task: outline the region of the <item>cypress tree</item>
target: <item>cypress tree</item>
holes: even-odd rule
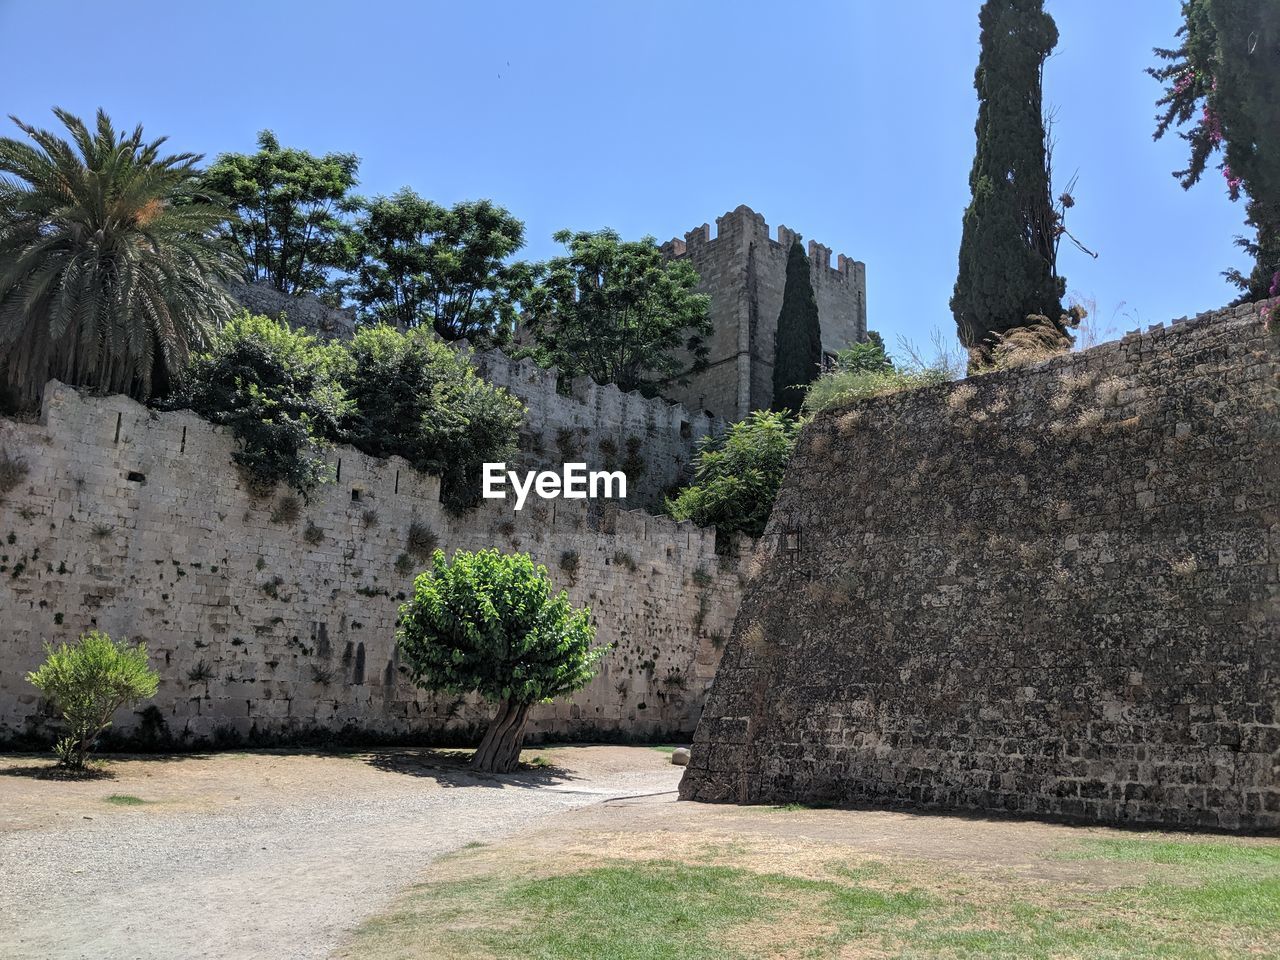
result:
[[[1046,317],[1068,341],[1062,303],[1066,281],[1056,273],[1056,253],[1061,221],[1051,199],[1050,166],[1042,104],[1043,65],[1059,38],[1054,20],[1043,8],[1043,0],[986,0],[980,12],[981,50],[974,81],[979,100],[975,158],[970,175],[972,199],[964,214],[958,277],[951,302],[960,340],[976,363],[988,361],[993,335],[1026,325],[1030,316]]]
[[[818,377],[821,361],[821,333],[818,309],[811,281],[809,260],[797,238],[791,245],[788,256],[783,299],[777,323],[775,356],[773,372],[773,410],[798,413],[801,408],[807,385]]]

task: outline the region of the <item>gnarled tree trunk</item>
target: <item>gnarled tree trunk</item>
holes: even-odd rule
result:
[[[501,703],[471,761],[471,767],[475,770],[492,773],[508,773],[516,770],[523,741],[525,725],[531,704],[518,702],[506,697]]]

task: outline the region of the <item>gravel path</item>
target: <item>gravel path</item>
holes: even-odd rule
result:
[[[341,794],[276,798],[212,812],[160,813],[144,806],[0,835],[0,957],[27,960],[126,960],[192,958],[264,958],[286,960],[326,957],[343,934],[363,918],[382,909],[435,858],[470,843],[497,841],[560,812],[619,796],[676,789],[680,768],[648,768],[638,771],[579,775],[565,782],[534,785],[501,778],[483,783],[456,776],[443,785],[419,776],[405,776]]]

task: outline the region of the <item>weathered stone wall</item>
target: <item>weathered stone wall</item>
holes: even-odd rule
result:
[[[244,308],[252,313],[285,320],[292,326],[326,339],[349,339],[353,336],[356,324],[354,309],[332,307],[310,293],[295,297],[282,293],[265,283],[235,284],[231,291],[233,296]]]
[[[745,802],[879,802],[1227,828],[1280,828],[1280,336],[1263,330],[1256,304],[1141,334],[1027,369],[994,374],[825,412],[806,428],[756,557],[753,575],[698,731],[680,795],[697,800]]]
[[[710,294],[713,331],[709,339],[709,369],[664,387],[664,393],[692,410],[705,409],[734,422],[745,418],[751,411],[771,406],[776,326],[785,286],[786,262],[795,233],[780,225],[774,240],[764,217],[743,205],[717,219],[717,235],[713,238],[707,224],[663,245],[664,252],[671,258],[688,258],[700,275],[699,291]],[[840,255],[832,268],[830,248],[812,241],[808,242],[811,276],[820,316],[823,350],[832,353],[866,338],[866,293],[865,264]]]
[[[588,376],[573,379],[568,396],[557,391],[558,370],[539,366],[531,360],[513,361],[497,349],[475,354],[472,362],[482,377],[519,397],[528,409],[520,440],[520,467],[526,469],[560,469],[564,462],[585,462],[590,470],[624,470],[628,482],[626,507],[660,510],[667,494],[692,478],[692,461],[702,438],[723,433],[725,422],[658,398],[647,398],[636,392],[622,392],[614,384],[600,385]]]
[[[635,511],[590,508],[587,501],[530,502],[520,514],[498,500],[456,519],[441,510],[436,479],[417,474],[399,459],[375,460],[346,447],[332,451],[336,479],[303,504],[280,493],[266,501],[252,499],[232,466],[230,435],[188,412],[155,413],[124,397],[90,398],[51,383],[39,424],[0,420],[0,450],[27,463],[28,473],[0,504],[0,740],[46,731],[44,707],[24,677],[42,659],[41,643],[69,640],[91,627],[146,641],[163,679],[151,715],[120,711],[117,730],[192,741],[226,734],[278,738],[347,731],[363,736],[456,740],[484,722],[489,709],[472,699],[421,694],[398,672],[393,640],[396,612],[422,562],[408,558],[410,525],[431,533],[443,549],[494,547],[527,550],[594,613],[600,643],[616,644],[594,682],[570,701],[535,708],[530,729],[535,736],[644,738],[693,729],[741,590],[738,565],[717,557],[713,532]]]
[[[523,401],[528,410],[519,441],[520,456],[510,469],[559,469],[565,461],[584,461],[590,469],[625,470],[629,482],[624,507],[660,511],[667,495],[692,477],[692,459],[703,436],[723,434],[725,423],[702,412],[691,413],[679,404],[622,391],[612,384],[600,385],[587,376],[574,379],[567,394],[557,392],[558,370],[539,366],[531,360],[515,361],[496,349],[472,354],[473,363],[482,377],[506,389]],[[322,338],[350,339],[356,327],[353,311],[332,308],[313,296],[289,297],[263,284],[237,285],[234,295],[247,310],[276,318],[283,317],[292,325]],[[466,341],[455,344],[457,349],[469,350]]]

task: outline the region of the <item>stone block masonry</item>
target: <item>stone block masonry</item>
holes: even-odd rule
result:
[[[559,375],[557,368],[542,368],[530,359],[515,361],[496,349],[473,354],[472,362],[480,376],[520,398],[528,409],[519,442],[521,468],[559,470],[565,462],[585,462],[590,470],[623,470],[629,483],[626,507],[660,511],[667,495],[692,478],[692,463],[702,439],[723,434],[725,422],[658,398],[647,398],[638,392],[623,392],[612,384],[600,385],[586,375],[573,379],[566,394],[558,387]]]
[[[249,312],[281,320],[314,336],[326,339],[350,340],[354,334],[356,321],[353,308],[342,309],[328,305],[314,295],[309,293],[296,297],[279,292],[268,284],[260,283],[236,283],[231,291],[235,299]]]
[[[1280,829],[1280,335],[1264,330],[1257,305],[1246,305],[1040,364],[826,411],[805,429],[756,557],[753,575],[695,738],[680,796],[703,801],[869,803],[986,810],[1090,820],[1254,830]]]
[[[709,368],[665,384],[663,393],[692,410],[706,409],[729,421],[741,421],[756,409],[767,409],[772,404],[776,325],[784,294],[787,256],[797,234],[781,225],[774,240],[763,216],[743,205],[717,218],[714,238],[707,223],[662,246],[666,257],[689,260],[700,275],[699,291],[710,295],[713,330],[709,338]],[[833,267],[831,248],[809,241],[810,276],[819,310],[823,351],[832,354],[866,338],[866,271],[863,263],[839,254]]]
[[[157,413],[121,396],[94,398],[51,383],[38,424],[0,420],[0,450],[27,463],[27,475],[0,503],[0,740],[50,735],[49,712],[24,676],[42,660],[42,643],[70,640],[89,628],[146,641],[162,680],[152,708],[119,712],[118,732],[185,743],[241,737],[265,741],[334,736],[456,742],[483,727],[491,708],[474,698],[422,694],[399,672],[394,642],[396,613],[430,547],[527,549],[578,602],[591,607],[600,642],[614,645],[595,681],[572,699],[535,708],[529,728],[533,738],[645,738],[692,732],[741,592],[739,565],[716,554],[714,532],[635,511],[600,508],[597,501],[536,501],[517,514],[496,500],[457,518],[442,511],[436,479],[418,474],[400,459],[376,460],[344,446],[330,452],[335,478],[305,503],[281,490],[268,500],[251,498],[231,461],[232,437],[189,412]]]
[[[637,392],[623,392],[612,384],[600,385],[588,376],[574,379],[565,393],[560,390],[558,369],[541,367],[530,359],[513,360],[497,349],[472,352],[465,340],[453,345],[467,352],[479,375],[510,392],[525,404],[527,411],[519,442],[519,468],[559,470],[565,461],[585,461],[590,469],[623,470],[628,476],[628,493],[624,507],[660,511],[667,495],[692,478],[692,462],[701,439],[724,433],[724,421],[658,398],[647,398]],[[264,284],[240,284],[233,289],[237,300],[249,311],[285,321],[313,335],[328,339],[351,339],[356,327],[353,311],[333,308],[311,295],[296,298],[285,295]]]

